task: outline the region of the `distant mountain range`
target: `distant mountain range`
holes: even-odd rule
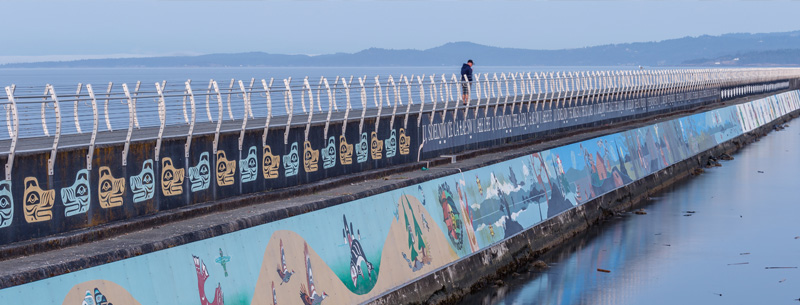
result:
[[[0,64],[0,68],[32,68],[125,67],[256,67],[260,66],[283,67],[314,66],[318,67],[335,66],[437,66],[458,64],[471,57],[478,65],[497,66],[607,66],[632,65],[655,66],[706,65],[746,66],[800,65],[800,31],[789,32],[749,34],[741,33],[712,36],[687,37],[654,42],[614,44],[572,49],[552,50],[536,50],[494,47],[467,42],[455,42],[424,50],[399,50],[372,48],[354,53],[339,53],[315,56],[272,54],[261,52],[137,58],[96,59],[27,63]]]

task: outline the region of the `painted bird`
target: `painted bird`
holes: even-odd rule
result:
[[[287,267],[286,262],[283,244],[281,239],[280,241],[281,263],[277,268],[277,272],[282,282],[278,285],[282,285],[284,283],[288,283],[292,275],[295,273],[294,270],[289,271]]]
[[[302,301],[304,305],[320,305],[325,298],[328,297],[327,293],[323,292],[322,295],[317,294],[313,280],[313,274],[311,266],[310,256],[308,250],[308,246],[306,243],[304,246],[305,261],[307,274],[307,287],[301,284],[300,295]]]

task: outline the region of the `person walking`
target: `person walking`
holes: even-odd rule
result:
[[[469,101],[470,96],[470,92],[469,86],[473,79],[473,72],[472,67],[474,63],[470,58],[467,62],[462,65],[461,71],[460,76],[461,74],[462,88],[462,101],[463,105],[467,105],[467,101]]]

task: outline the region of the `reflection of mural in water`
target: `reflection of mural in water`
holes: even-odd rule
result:
[[[210,173],[209,152],[203,152],[200,156],[199,161],[197,165],[189,168],[189,177],[191,184],[191,188],[192,192],[195,192],[205,190],[210,186]]]
[[[52,218],[52,211],[51,211],[55,197],[55,190],[44,190],[40,188],[38,181],[36,177],[27,177],[24,181],[25,188],[24,197],[24,205],[25,218],[28,223],[47,221]]]
[[[285,177],[289,177],[297,175],[299,170],[299,162],[298,145],[296,141],[291,144],[290,152],[286,155],[283,156],[283,160],[285,171]]]
[[[125,178],[114,178],[109,167],[104,166],[99,168],[98,193],[99,201],[101,208],[108,208],[121,206],[123,203],[123,198],[125,191]]]
[[[240,174],[242,183],[245,183],[255,181],[257,177],[258,166],[257,157],[257,151],[256,146],[251,146],[248,150],[248,154],[244,159],[239,161],[240,165]]]
[[[322,150],[323,168],[328,169],[334,167],[336,164],[337,155],[336,150],[335,137],[329,137],[327,146]]]
[[[229,186],[234,184],[234,177],[236,170],[236,160],[228,160],[226,157],[225,151],[221,150],[218,150],[217,155],[216,176],[217,184],[220,186]]]
[[[363,132],[361,135],[359,144],[358,145],[356,150],[357,158],[357,162],[360,163],[366,162],[368,158],[369,148],[369,141],[367,137],[367,133]]]
[[[201,304],[223,304],[223,287],[229,303],[276,304],[339,304],[362,303],[533,226],[565,211],[712,147],[743,132],[743,124],[755,129],[755,122],[768,122],[782,114],[772,100],[767,99],[643,127],[554,148],[471,170],[270,222],[250,228],[86,269],[71,272],[69,276],[60,276],[0,290],[0,299],[16,303],[52,304],[64,300],[63,292],[69,291],[69,304],[82,301],[84,292],[97,287],[113,301],[128,304],[105,286],[73,283],[90,283],[99,278],[117,279],[122,269],[127,283],[140,280],[153,285],[128,285],[132,293],[146,304],[166,303],[164,292],[183,300],[195,300],[200,291]],[[214,257],[217,277],[217,287],[205,287],[209,274],[199,257]],[[305,279],[299,281],[292,267],[305,266]],[[112,179],[110,169],[100,168],[101,181]],[[177,263],[191,255],[196,259],[194,273],[190,264]],[[0,218],[4,207],[13,204],[2,204],[4,183],[0,183]],[[299,168],[299,156],[295,142],[295,168]],[[159,270],[172,270],[166,277],[155,273]],[[790,110],[800,106],[794,97]],[[369,157],[369,145],[365,147],[365,158]],[[317,285],[327,292],[320,294]],[[4,188],[10,191],[10,182]],[[213,294],[213,300],[205,299]]]
[[[172,159],[168,157],[164,157],[162,160],[162,174],[161,183],[162,193],[166,196],[172,196],[179,195],[183,193],[184,170],[183,168],[178,169],[174,167]]]
[[[61,198],[65,208],[65,216],[67,217],[84,213],[89,210],[91,194],[89,180],[89,171],[86,169],[81,169],[76,176],[75,182],[72,186],[63,188],[61,190]],[[0,201],[0,209],[2,205],[2,201]]]
[[[129,178],[132,194],[133,192],[133,201],[137,203],[154,198],[153,197],[155,192],[155,185],[153,165],[153,159],[148,159],[143,163],[141,172],[137,175]]]
[[[14,204],[13,197],[11,189],[11,181],[5,180],[0,181],[0,228],[2,228],[10,226],[13,220]]]
[[[348,144],[344,135],[340,135],[339,155],[340,159],[340,163],[343,165],[348,165],[352,164],[353,146],[352,144]]]
[[[280,164],[280,156],[272,154],[271,149],[269,145],[265,145],[263,148],[263,162],[262,167],[263,175],[264,179],[274,179],[279,177],[279,173],[278,171]]]

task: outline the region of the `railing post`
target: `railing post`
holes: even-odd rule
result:
[[[7,157],[7,161],[5,165],[5,180],[11,181],[11,177],[13,166],[16,146],[18,138],[19,130],[19,124],[18,113],[16,103],[14,96],[15,86],[13,85],[10,87],[6,86],[5,89],[8,99],[10,103],[10,110],[13,117],[13,131],[10,127],[9,129],[11,141],[9,149],[9,153]]]
[[[440,96],[442,100],[444,103],[444,107],[442,110],[441,116],[442,118],[442,122],[444,122],[445,121],[447,109],[450,101],[450,87],[447,82],[446,78],[444,74],[441,75],[440,90]]]
[[[420,91],[420,104],[417,122],[417,127],[421,126],[422,114],[424,109],[425,97],[425,91],[423,82],[425,78],[425,77],[424,73],[421,77],[419,75],[417,78],[418,83]]]
[[[159,95],[158,107],[160,124],[158,136],[157,141],[155,147],[155,161],[159,161],[160,152],[160,148],[162,140],[163,133],[165,126],[166,115],[165,100],[163,92],[166,82],[162,83],[165,85],[155,83],[158,95]]]
[[[286,92],[284,94],[284,101],[285,109],[288,115],[288,117],[285,129],[284,138],[284,145],[288,145],[288,140],[291,124],[293,113],[293,97],[290,85],[291,81],[291,77],[283,80]]]
[[[301,94],[301,104],[303,111],[304,114],[308,112],[308,111],[305,105],[305,89],[303,88],[300,90]],[[304,79],[304,83],[308,81],[308,77],[307,75]],[[312,108],[313,107],[313,103],[311,103]]]
[[[49,131],[47,127],[46,120],[46,111],[47,97],[49,93],[50,85],[49,87],[49,83],[45,88],[45,90],[43,96],[41,108],[41,119],[43,131],[45,135],[45,136],[49,137],[50,136]]]
[[[435,74],[430,76],[430,84],[432,91],[432,99],[433,103],[430,118],[430,124],[433,124],[436,111],[436,107],[438,102],[437,95],[437,89],[435,81]]]
[[[124,147],[122,153],[122,165],[125,166],[127,165],[127,158],[130,142],[131,137],[134,124],[133,115],[133,107],[132,98],[126,83],[123,83],[122,87],[125,95],[127,99],[127,103],[129,112],[129,124],[125,142]]]
[[[137,111],[136,104],[137,106],[138,92],[140,88],[141,82],[142,81],[137,81],[137,83],[134,90],[133,97],[133,113],[134,123],[137,129],[139,129],[140,125],[138,120]]]
[[[56,126],[54,138],[53,145],[48,163],[48,172],[51,177],[54,172],[54,166],[56,154],[61,132],[61,120],[60,105],[55,91],[52,85],[48,85],[51,96],[53,100],[56,117]]]
[[[408,80],[408,77],[403,77],[403,81],[405,84],[407,88],[408,98],[407,107],[405,112],[405,116],[403,125],[403,129],[407,129],[407,125],[411,109],[411,107],[413,104],[413,99],[412,94],[411,85]],[[414,75],[412,74],[411,78],[413,79]]]
[[[495,93],[494,95],[494,90],[495,84],[497,89],[496,101],[493,113],[493,116],[496,116],[500,104],[500,100],[502,97],[502,86],[499,79],[498,78],[496,73],[493,74],[493,79],[494,85],[492,86],[493,90],[492,91],[494,97]]]
[[[208,120],[209,122],[213,122],[213,119],[210,112],[210,106],[211,92],[213,88],[213,85],[214,81],[212,78],[209,82],[207,89],[206,96],[206,109]]]
[[[228,89],[227,100],[227,106],[229,117],[230,120],[234,120],[234,118],[231,105],[231,101],[233,93],[233,89],[235,81],[235,80],[236,79],[232,78]]]
[[[99,117],[97,104],[96,97],[93,91],[91,84],[87,84],[86,87],[90,97],[92,105],[93,119],[93,126],[92,133],[88,150],[86,158],[87,170],[92,170],[92,162],[97,133],[99,125]]]
[[[305,130],[305,140],[303,141],[308,141],[308,138],[311,124],[314,112],[313,111],[314,102],[313,101],[313,92],[307,78],[305,78],[303,86],[304,86],[303,90],[308,90],[309,98],[309,107],[308,118]]]
[[[341,78],[341,82],[345,93],[346,105],[344,117],[342,123],[342,130],[341,135],[343,138],[346,134],[346,131],[349,114],[351,108],[351,104],[350,87],[348,81],[343,78]],[[352,81],[352,76],[350,81],[351,83]],[[337,78],[337,83],[338,81],[338,76]]]
[[[82,90],[82,83],[78,83],[78,86],[76,92],[76,97],[73,106],[73,111],[74,115],[73,116],[75,123],[76,130],[79,134],[83,134],[80,126],[78,108],[78,101],[80,94]]]
[[[185,123],[188,124],[189,124],[188,114],[187,112],[186,103],[188,96],[189,95],[187,90],[185,88],[184,90],[184,94],[182,98],[182,111]]]
[[[383,104],[382,106],[383,98],[382,91],[382,87],[379,81],[379,75],[374,78],[375,82],[375,86],[376,86],[373,96],[375,103],[378,107],[378,110],[376,118],[375,126],[375,130],[376,134],[378,132],[378,128],[380,121],[382,110]]]
[[[387,100],[390,100],[389,99],[388,95],[390,91],[393,91],[395,96],[394,103],[392,111],[392,115],[390,121],[390,130],[394,129],[393,128],[393,124],[395,119],[398,103],[399,98],[397,89],[396,84],[394,81],[393,77],[390,75],[388,79],[388,83],[391,88],[387,88]]]
[[[248,101],[247,110],[251,119],[254,119],[254,115],[252,109],[252,95],[253,89],[255,82],[255,78],[251,78],[251,82],[250,82],[248,90],[249,90],[248,97]]]
[[[367,95],[365,86],[366,76],[362,77],[364,78],[360,77],[358,78],[359,84],[361,88],[360,95],[361,102],[362,106],[362,111],[359,124],[359,133],[358,131],[359,137],[363,132],[363,125],[364,123],[367,106]]]
[[[219,140],[220,129],[221,127],[223,115],[223,101],[221,93],[219,89],[218,83],[212,79],[211,82],[214,92],[217,98],[218,104],[218,118],[216,127],[215,132],[214,140],[212,143],[212,151],[215,157],[217,155]],[[288,123],[287,126],[288,129]]]
[[[343,78],[337,75],[337,76],[333,84],[332,93],[332,97],[335,102],[337,100],[337,96],[336,96],[340,79],[344,80]],[[339,110],[337,105],[338,104],[334,102],[333,107],[334,107],[334,111],[338,112]]]
[[[326,78],[323,78],[323,82],[326,90],[327,92],[329,103],[328,112],[324,129],[324,135],[323,140],[324,138],[327,142],[328,137],[327,136],[331,117],[333,109],[333,105],[335,104],[335,100],[333,98],[333,94],[330,86],[329,83]],[[318,105],[320,103],[319,99],[318,101]]]
[[[513,114],[516,107],[516,103],[518,98],[518,88],[516,76],[516,73],[511,73],[510,76],[512,80],[513,86],[514,99],[513,99],[512,103],[511,114]]]
[[[453,88],[452,89],[450,85],[448,85],[448,94],[449,100],[452,100],[455,104],[453,112],[453,119],[456,120],[459,107],[461,103],[459,103],[459,98],[461,92],[459,90],[460,85],[458,81],[458,79],[455,74],[452,74],[451,79]],[[456,94],[455,99],[453,96],[451,91],[455,90]]]
[[[241,155],[247,122],[249,117],[248,112],[250,102],[249,99],[249,95],[246,89],[242,80],[239,80],[238,82],[240,90],[242,91],[243,101],[244,101],[243,110],[244,111],[241,129],[240,132],[240,136],[238,140],[238,146],[241,157]]]
[[[6,112],[6,123],[9,135],[9,139],[14,137],[14,130],[12,124],[12,120],[11,113],[12,111],[10,103],[9,105],[5,105],[4,108]],[[11,94],[12,96],[13,94],[16,86],[12,84],[9,89]]]
[[[537,85],[537,94],[536,101],[534,107],[534,111],[538,110],[538,105],[541,104],[541,96],[542,92],[541,81],[540,75],[536,72],[535,71],[534,75]],[[543,72],[541,76],[545,76]],[[545,85],[546,87],[546,83],[545,81]]]
[[[109,82],[108,88],[107,89],[105,102],[104,109],[105,120],[106,126],[108,131],[113,131],[113,129],[110,120],[109,114],[108,107],[110,100],[110,94],[113,86],[113,82]]]
[[[264,131],[262,135],[262,147],[265,147],[267,144],[267,139],[269,128],[270,123],[272,115],[271,94],[271,88],[275,79],[272,77],[268,85],[265,79],[261,79],[262,86],[264,87],[267,104],[267,114],[265,124]]]
[[[188,79],[185,83],[186,92],[188,93],[191,109],[191,119],[189,123],[189,129],[185,146],[185,158],[189,159],[191,145],[196,119],[196,103],[191,86],[191,79]]]

